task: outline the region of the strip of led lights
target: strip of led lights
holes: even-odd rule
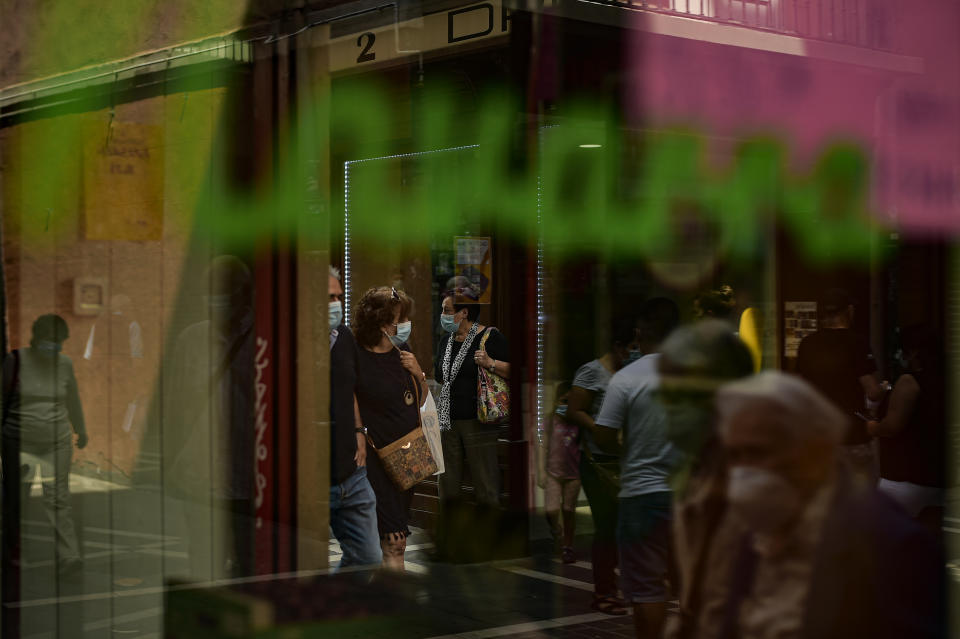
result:
[[[465,145],[460,146],[426,151],[392,155],[348,161],[344,162],[344,255],[343,274],[344,296],[344,321],[349,326],[350,310],[350,302],[352,298],[351,265],[352,253],[352,239],[350,193],[350,175],[351,167],[356,164],[424,156],[437,153],[446,153],[478,148],[479,145]]]
[[[545,325],[547,317],[546,313],[544,288],[545,274],[545,254],[542,215],[543,211],[543,183],[542,170],[538,170],[537,181],[537,241],[536,264],[536,339],[536,428],[537,444],[544,446],[544,437],[546,413],[544,403],[545,392],[544,385],[545,353]],[[549,125],[540,127],[538,138],[538,163],[542,160],[545,133],[547,129],[553,128],[558,125]]]
[[[544,247],[542,227],[542,175],[537,175],[537,239],[536,262],[536,396],[537,415],[536,422],[538,444],[542,447],[544,443],[545,416],[544,405],[545,327],[546,315],[544,305]]]

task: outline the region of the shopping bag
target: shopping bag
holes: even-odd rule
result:
[[[488,371],[482,367],[478,367],[477,414],[478,421],[485,424],[503,424],[509,421],[510,403],[509,383],[505,378]],[[478,350],[485,350],[486,342],[493,327],[485,330]]]
[[[437,471],[434,475],[439,475],[445,472],[441,435],[438,414],[435,402],[432,393],[428,392],[426,400],[421,408],[421,421],[422,427],[437,467]]]

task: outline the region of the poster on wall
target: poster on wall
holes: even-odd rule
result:
[[[803,301],[786,301],[784,305],[784,357],[796,359],[800,343],[804,337],[817,331],[817,302]]]
[[[487,304],[491,303],[492,281],[492,250],[490,237],[459,236],[455,238],[455,274],[447,288],[456,291],[455,298],[456,303],[472,303]]]
[[[160,126],[118,122],[107,124],[98,120],[89,122],[84,131],[83,178],[83,205],[84,237],[89,240],[140,241],[160,241],[163,233],[163,209],[164,159],[162,151],[163,132]]]

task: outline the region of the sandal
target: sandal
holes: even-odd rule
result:
[[[601,613],[616,616],[623,616],[628,614],[628,610],[620,599],[610,596],[595,596],[591,605],[591,609]]]

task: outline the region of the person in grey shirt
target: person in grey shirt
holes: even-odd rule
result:
[[[39,317],[33,324],[30,347],[14,350],[3,362],[4,393],[3,436],[8,442],[4,447],[7,451],[19,451],[19,464],[4,464],[8,471],[20,467],[20,514],[22,518],[37,468],[41,471],[44,507],[54,527],[56,546],[55,554],[60,575],[74,574],[83,567],[71,507],[69,479],[73,445],[71,427],[77,436],[77,448],[84,448],[88,440],[77,384],[71,359],[62,353],[62,345],[69,333],[65,320],[58,315],[48,314]],[[12,514],[5,506],[5,515]]]
[[[659,387],[658,361],[660,344],[679,323],[679,312],[675,303],[665,298],[655,298],[643,304],[639,324],[639,345],[644,356],[615,374],[608,385],[595,432],[597,443],[603,450],[612,451],[617,449],[617,431],[622,431],[621,482],[617,531],[623,595],[633,605],[635,630],[638,637],[660,637],[665,620],[668,596],[665,580],[669,574],[672,512],[669,479],[680,460],[679,453],[668,440],[666,413],[656,397]]]

